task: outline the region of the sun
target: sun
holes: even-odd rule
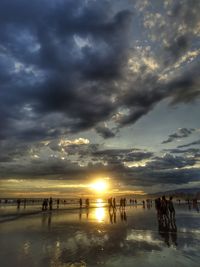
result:
[[[108,185],[106,182],[107,181],[102,180],[99,180],[95,181],[95,182],[90,185],[92,186],[90,186],[92,190],[94,190],[98,193],[105,193],[107,191]]]

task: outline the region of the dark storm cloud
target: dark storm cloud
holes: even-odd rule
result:
[[[12,124],[9,118],[24,119],[19,111],[25,104],[29,104],[37,120],[48,113],[61,113],[66,114],[68,118],[73,120],[73,124],[69,122],[64,126],[73,132],[89,128],[108,118],[115,108],[110,99],[113,89],[109,84],[110,80],[119,76],[121,72],[122,63],[126,58],[126,44],[120,40],[126,40],[131,17],[130,11],[124,10],[114,14],[110,12],[110,5],[106,0],[100,3],[92,2],[86,5],[81,1],[61,1],[57,5],[53,0],[50,4],[47,0],[42,4],[40,0],[29,5],[26,1],[1,1],[1,26],[0,30],[2,34],[1,43],[4,48],[6,57],[2,68],[7,69],[1,76],[1,81],[7,81],[1,94],[2,110],[1,115],[7,119],[8,124]],[[92,43],[81,47],[81,43],[88,39]],[[11,67],[7,65],[9,58]],[[12,104],[12,111],[8,110]]]
[[[180,73],[178,77],[161,83],[159,73],[149,73],[147,64],[142,65],[138,74],[129,74],[127,67],[127,62],[130,56],[135,54],[134,45],[134,38],[140,38],[133,31],[134,20],[138,19],[134,9],[130,10],[125,4],[123,9],[114,12],[115,1],[61,1],[36,1],[29,3],[25,1],[7,1],[3,0],[0,4],[1,24],[0,28],[1,42],[1,62],[0,66],[1,72],[0,117],[5,129],[1,128],[0,139],[6,138],[8,132],[14,136],[20,136],[32,140],[31,129],[22,129],[13,126],[15,122],[26,118],[26,111],[22,112],[25,106],[29,105],[32,110],[32,116],[28,116],[29,122],[38,134],[38,138],[48,136],[48,129],[39,125],[45,122],[46,114],[52,114],[53,118],[58,112],[65,117],[65,123],[57,120],[55,135],[59,136],[61,127],[65,128],[66,132],[78,132],[95,127],[100,135],[105,138],[114,137],[114,133],[107,129],[99,128],[98,123],[107,121],[121,108],[128,109],[128,114],[123,116],[119,123],[119,127],[133,123],[153,109],[158,102],[167,97],[171,98],[173,103],[191,101],[200,94],[197,88],[199,83],[198,78],[198,64],[194,65],[192,71],[187,69]],[[163,29],[170,44],[168,50],[172,51],[171,57],[176,57],[177,51],[187,52],[191,48],[190,44],[194,40],[195,36],[191,34],[187,37],[179,34],[177,28],[178,21],[185,21],[188,31],[195,28],[198,22],[197,14],[191,11],[193,23],[188,20],[189,14],[187,10],[189,4],[189,10],[196,10],[199,6],[198,2],[192,3],[185,1],[183,6],[177,8],[173,6],[170,19],[174,22],[172,27],[173,37],[168,36],[168,25]],[[160,51],[157,56],[165,63],[166,55]]]
[[[189,129],[185,128],[181,128],[179,129],[178,130],[178,131],[174,133],[169,135],[168,137],[169,138],[165,140],[161,143],[164,144],[169,143],[174,141],[175,140],[188,137],[189,136],[196,130],[191,128]]]
[[[110,138],[115,137],[115,133],[110,129],[104,125],[100,125],[95,128],[96,132],[100,134],[104,139],[106,139]]]

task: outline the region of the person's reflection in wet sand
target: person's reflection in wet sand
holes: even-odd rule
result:
[[[89,207],[86,207],[86,217],[88,220],[89,216]]]
[[[127,222],[127,217],[125,209],[123,213],[124,221]]]
[[[123,209],[120,213],[121,222],[122,221],[127,222],[127,217],[125,209],[124,211]]]
[[[170,247],[169,238],[170,238],[169,233],[169,225],[167,221],[165,220],[160,220],[159,223],[159,232],[160,236],[164,239],[164,242],[168,245],[166,246]]]
[[[110,222],[111,224],[116,223],[117,223],[116,214],[116,209],[109,209],[109,216]]]
[[[42,215],[42,219],[41,223],[42,221],[42,226],[45,226],[46,224],[47,215],[48,214],[44,213]]]
[[[109,215],[110,223],[113,224],[113,213],[109,208]]]
[[[48,218],[48,228],[50,231],[51,227],[52,217],[52,213],[50,211]]]
[[[172,244],[176,246],[177,246],[177,228],[176,224],[175,219],[164,220],[160,219],[162,220],[158,220],[158,231],[160,235],[163,239],[165,243],[166,243],[169,248]],[[171,240],[171,245],[170,242],[170,238]]]
[[[81,222],[82,218],[82,208],[80,208],[79,211],[79,219]]]
[[[49,213],[43,213],[42,216],[42,226],[44,227],[48,226],[48,230],[49,229],[51,228],[52,218],[52,212],[47,212]]]
[[[114,223],[116,224],[117,223],[116,216],[116,208],[113,213],[114,219]]]

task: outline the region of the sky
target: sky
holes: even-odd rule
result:
[[[91,185],[95,180],[104,181],[108,186],[107,193],[115,195],[150,193],[180,188],[200,188],[200,52],[200,0],[194,0],[75,0],[0,0],[0,196],[28,196],[37,197],[47,195],[64,197],[83,196],[95,194]]]

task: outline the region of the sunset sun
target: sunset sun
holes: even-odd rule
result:
[[[105,193],[107,191],[108,187],[108,183],[106,181],[102,180],[98,180],[98,181],[93,182],[90,187],[91,187],[91,189],[95,191],[97,193]]]

